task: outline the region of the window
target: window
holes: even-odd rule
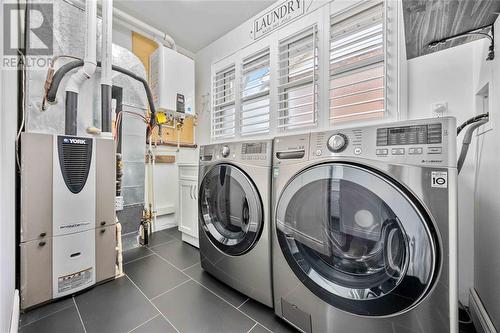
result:
[[[235,93],[234,89],[235,79],[235,65],[217,72],[214,79],[213,87],[214,91],[212,119],[212,138],[217,139],[235,137],[235,125],[236,121],[235,106]]]
[[[335,123],[342,121],[363,120],[383,117],[385,113],[385,61],[384,24],[384,3],[380,1],[370,1],[363,4],[362,8],[358,7],[355,12],[349,12],[338,15],[331,18],[330,51],[330,122]]]
[[[270,129],[270,100],[269,96],[270,82],[270,56],[269,49],[267,49],[243,60],[241,72],[241,101],[240,124],[240,135],[252,135],[269,133]]]
[[[278,69],[279,73],[278,82],[278,129],[283,130],[294,129],[314,126],[317,122],[318,88],[318,44],[317,27],[313,26],[279,43],[279,65]]]

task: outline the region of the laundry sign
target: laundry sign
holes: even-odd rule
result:
[[[258,39],[262,37],[290,21],[304,14],[305,12],[305,0],[287,0],[255,19],[253,25],[253,31],[252,31],[254,40]]]

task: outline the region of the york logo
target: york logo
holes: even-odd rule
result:
[[[65,143],[78,144],[84,144],[82,145],[86,144],[86,140],[82,139],[66,138],[62,141]]]

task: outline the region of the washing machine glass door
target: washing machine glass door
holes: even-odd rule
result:
[[[220,164],[211,168],[204,177],[200,187],[199,203],[201,226],[205,233],[214,245],[225,253],[232,255],[240,255],[251,249],[258,239],[261,233],[263,222],[263,209],[260,197],[253,183],[245,173],[235,166],[227,164]]]
[[[437,238],[428,217],[409,194],[386,177],[365,167],[349,164],[331,163],[311,167],[296,175],[284,189],[279,199],[276,214],[277,237],[286,260],[299,279],[315,294],[336,308],[359,315],[374,316],[387,316],[402,312],[416,305],[426,294],[434,280],[437,269]]]

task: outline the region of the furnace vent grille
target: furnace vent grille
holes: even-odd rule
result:
[[[92,139],[88,138],[79,138],[58,136],[58,149],[60,166],[64,181],[71,192],[77,194],[82,190],[86,183],[91,163],[92,153]]]

